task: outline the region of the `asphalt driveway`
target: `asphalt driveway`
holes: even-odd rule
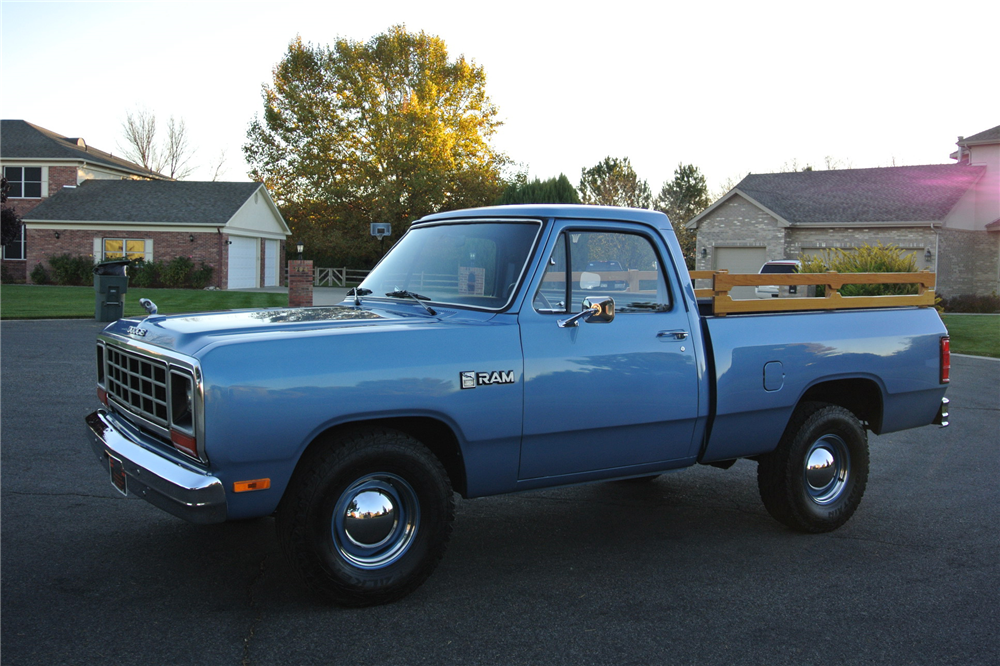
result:
[[[382,607],[352,611],[328,606],[301,585],[279,553],[271,519],[202,527],[186,524],[139,500],[119,497],[85,441],[83,417],[95,407],[93,340],[101,325],[90,321],[5,321],[0,326],[2,341],[0,592],[3,664],[763,664],[1000,664],[997,629],[1000,624],[1000,362],[953,356],[952,424],[871,438],[872,473],[862,506],[849,524],[832,534],[809,536],[790,531],[769,518],[757,497],[754,463],[742,461],[728,471],[701,467],[667,475],[647,484],[610,483],[459,502],[452,544],[441,566],[424,586],[402,601]]]

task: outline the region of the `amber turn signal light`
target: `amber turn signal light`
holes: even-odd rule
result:
[[[234,482],[233,487],[233,491],[237,493],[268,489],[270,486],[270,478],[264,478],[262,479]]]

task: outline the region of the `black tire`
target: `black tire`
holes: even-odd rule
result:
[[[869,464],[867,433],[855,415],[845,408],[825,403],[805,403],[797,409],[776,449],[758,460],[758,486],[761,498],[769,514],[780,522],[796,530],[813,533],[833,531],[844,524],[858,508],[866,487]]]
[[[454,516],[454,499],[449,479],[439,460],[417,440],[399,431],[379,429],[353,431],[338,438],[301,463],[278,510],[276,525],[281,547],[307,586],[341,605],[357,607],[387,603],[409,594],[428,578],[445,552]]]

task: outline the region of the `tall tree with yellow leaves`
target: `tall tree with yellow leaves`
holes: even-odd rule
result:
[[[412,220],[433,212],[492,203],[503,189],[502,171],[510,161],[490,143],[500,125],[497,109],[487,95],[485,69],[462,56],[450,60],[444,40],[423,32],[413,33],[398,25],[364,43],[340,38],[330,47],[307,44],[296,38],[273,72],[273,82],[263,89],[264,113],[251,123],[244,149],[252,179],[265,182],[281,208],[297,240],[303,240],[314,258],[330,258],[349,263],[371,263],[378,255],[378,244],[369,237],[369,223],[392,223],[394,235],[404,231]]]

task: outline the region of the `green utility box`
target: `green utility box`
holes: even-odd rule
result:
[[[95,320],[103,322],[110,322],[122,318],[124,309],[124,295],[127,291],[128,287],[127,267],[130,262],[126,260],[116,260],[99,263],[94,267],[95,309]]]

